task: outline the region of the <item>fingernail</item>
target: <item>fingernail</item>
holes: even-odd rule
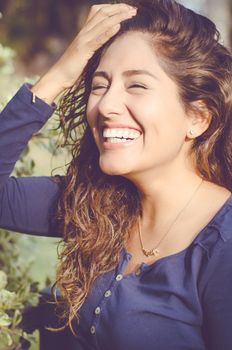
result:
[[[136,14],[137,12],[137,8],[133,8],[129,10],[129,13],[132,14]]]

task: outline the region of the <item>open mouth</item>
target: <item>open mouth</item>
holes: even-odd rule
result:
[[[104,142],[115,144],[116,143],[124,143],[128,142],[133,141],[140,137],[141,133],[137,130],[128,128],[106,128],[104,129],[103,130],[103,136]]]

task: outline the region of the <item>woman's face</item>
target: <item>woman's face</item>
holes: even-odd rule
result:
[[[93,76],[92,87],[87,106],[87,119],[100,153],[99,163],[102,171],[110,175],[121,175],[131,179],[145,172],[153,172],[169,165],[181,154],[185,141],[188,128],[188,119],[179,98],[176,84],[168,77],[159,64],[154,52],[148,42],[148,34],[140,32],[129,32],[118,38],[108,47],[101,59],[100,63]]]

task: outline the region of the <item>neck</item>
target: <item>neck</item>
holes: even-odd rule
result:
[[[142,207],[142,218],[143,226],[147,227],[147,229],[151,228],[166,226],[169,221],[170,223],[178,213],[188,202],[193,194],[194,195],[189,204],[190,206],[192,202],[196,202],[198,196],[201,189],[200,187],[195,194],[194,193],[202,181],[202,178],[194,172],[186,172],[182,171],[181,173],[175,173],[175,175],[167,175],[160,178],[154,178],[141,181],[136,181],[134,182],[139,190]]]

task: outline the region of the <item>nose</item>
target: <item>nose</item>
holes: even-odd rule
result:
[[[98,108],[100,115],[101,115],[106,118],[114,116],[118,116],[124,114],[126,109],[126,106],[123,91],[119,88],[111,86],[105,93],[101,98],[98,104]]]

